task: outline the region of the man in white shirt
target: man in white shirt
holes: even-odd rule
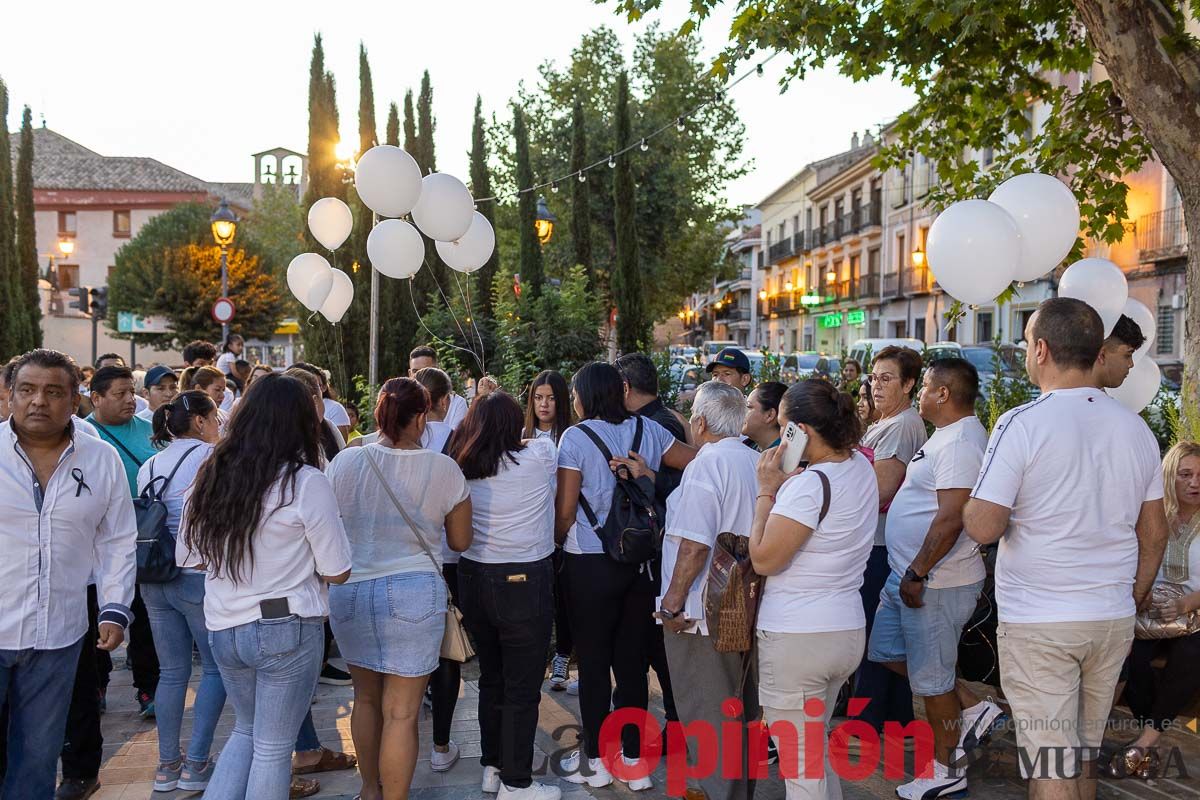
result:
[[[758,455],[739,441],[746,412],[745,397],[739,389],[717,380],[703,383],[696,392],[690,425],[693,439],[700,448],[696,457],[684,470],[680,486],[668,498],[662,561],[662,591],[656,616],[662,621],[667,657],[680,723],[703,721],[722,733],[730,719],[721,709],[727,698],[738,698],[744,706],[738,719],[742,767],[740,780],[722,776],[722,770],[699,781],[709,800],[740,800],[753,796],[748,760],[750,736],[745,724],[761,717],[754,671],[746,669],[747,654],[716,652],[704,612],[704,591],[717,537],[722,533],[734,533],[744,545],[752,529],[757,482],[755,471]]]
[[[0,427],[0,529],[0,702],[8,706],[10,747],[3,793],[6,800],[44,800],[54,795],[57,758],[64,738],[69,703],[82,647],[111,651],[121,643],[130,620],[135,576],[136,523],[124,469],[115,448],[93,436],[76,436],[72,417],[79,404],[79,370],[69,357],[52,350],[34,350],[22,356],[12,369],[12,417]],[[99,599],[98,642],[88,641],[87,584],[94,571]]]
[[[905,476],[886,517],[886,544],[891,572],[881,596],[868,647],[868,658],[908,678],[913,694],[922,698],[935,741],[932,773],[896,788],[899,798],[928,800],[967,790],[965,768],[955,751],[963,739],[972,747],[991,729],[1002,712],[995,703],[979,701],[956,677],[958,645],[963,629],[974,613],[985,578],[985,565],[969,537],[962,536],[962,512],[977,478],[988,434],[974,413],[979,381],[975,367],[961,357],[936,360],[926,369],[918,399],[920,416],[937,429],[909,461]],[[927,765],[916,764],[916,773],[921,776]]]
[[[423,345],[415,348],[410,352],[408,377],[413,378],[418,371],[425,368],[438,366],[436,349],[428,345]],[[452,430],[456,429],[465,417],[468,409],[466,399],[451,390],[449,397],[450,399],[448,409],[443,420]]]
[[[1157,442],[1143,421],[1096,387],[1093,371],[1104,337],[1100,315],[1080,300],[1059,297],[1043,302],[1026,327],[1028,374],[1043,393],[1037,400],[1008,412],[998,420],[987,447],[980,475],[963,515],[967,534],[982,545],[1000,541],[995,577],[999,619],[998,634],[1001,683],[1017,724],[1017,740],[1031,798],[1091,799],[1096,796],[1095,765],[1080,763],[1096,760],[1120,670],[1133,638],[1135,610],[1146,602],[1163,555],[1167,534]]]

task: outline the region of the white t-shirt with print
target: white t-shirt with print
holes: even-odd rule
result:
[[[878,490],[872,465],[864,455],[856,451],[844,462],[821,463],[788,480],[780,490],[771,513],[793,520],[814,530],[781,573],[768,577],[758,614],[757,629],[781,633],[809,633],[854,630],[866,627],[860,593],[865,569],[873,544],[878,506]],[[813,470],[824,472],[830,482],[830,506],[824,521],[818,523],[823,500],[822,483]]]
[[[497,474],[489,478],[467,481],[472,501],[474,537],[470,547],[461,556],[482,563],[528,563],[549,557],[554,552],[554,506],[557,470],[557,454],[553,442],[547,439],[534,439],[513,456],[516,462],[506,456],[501,461]]]
[[[977,479],[988,437],[987,432],[977,417],[972,415],[936,430],[909,462],[905,478],[886,515],[886,537],[889,565],[895,573],[903,575],[923,546],[931,525],[938,511],[938,490],[972,489]],[[969,585],[985,579],[985,567],[971,538],[962,532],[952,549],[928,572],[928,588],[940,589]]]
[[[878,421],[869,426],[862,440],[862,446],[873,449],[873,459],[876,464],[890,458],[894,458],[907,465],[925,442],[927,437],[924,421],[916,410],[910,406],[897,415]],[[886,513],[881,510],[878,514],[874,545],[881,546],[885,545]]]
[[[569,531],[564,546],[564,552],[576,554],[604,553],[603,545],[591,525],[584,510],[582,499],[586,498],[599,525],[603,525],[609,513],[616,480],[608,463],[595,444],[579,427],[585,425],[600,437],[613,456],[625,456],[630,451],[635,434],[637,419],[641,419],[643,427],[641,444],[639,450],[651,470],[657,471],[663,454],[677,441],[673,435],[662,426],[650,419],[630,417],[618,424],[592,419],[567,429],[559,441],[558,467],[581,472],[580,502],[576,514],[576,522]]]
[[[742,444],[739,437],[729,437],[702,446],[691,463],[684,469],[679,487],[668,496],[665,533],[662,549],[662,582],[658,602],[659,607],[672,581],[682,539],[693,541],[710,547],[704,568],[693,581],[682,610],[686,618],[699,621],[688,632],[709,635],[704,606],[704,592],[713,549],[719,534],[727,532],[748,537],[752,530],[757,489],[756,467],[759,454]]]
[[[1136,613],[1132,593],[1139,549],[1135,526],[1143,503],[1164,497],[1157,441],[1143,420],[1099,389],[1079,388],[1052,391],[999,417],[988,444],[973,497],[1012,509],[1008,527],[1000,541],[995,576],[999,619],[1007,623],[1100,621],[1126,618]]]
[[[317,468],[303,465],[296,475],[294,488],[284,492],[282,481],[278,481],[264,494],[262,518],[252,536],[253,558],[243,561],[240,582],[234,583],[227,574],[217,575],[210,568],[206,574],[204,610],[207,629],[213,632],[261,620],[260,601],[286,597],[291,614],[306,618],[325,617],[329,612],[327,588],[319,575],[340,575],[351,568],[351,552],[334,494],[328,478]],[[176,539],[176,560],[180,567],[196,567],[203,562],[185,544],[185,534]],[[187,531],[186,507],[180,530]]]

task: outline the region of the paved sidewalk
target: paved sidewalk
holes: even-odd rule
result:
[[[153,793],[152,782],[157,763],[157,737],[153,722],[139,719],[129,671],[120,668],[124,657],[118,657],[108,694],[108,713],[102,718],[105,742],[100,791],[95,800],[172,800],[199,797],[195,792]],[[479,740],[475,668],[473,664],[464,669],[465,680],[452,727],[452,738],[461,748],[461,760],[447,773],[435,773],[430,769],[431,721],[424,717],[420,724],[422,746],[414,779],[412,797],[418,800],[458,800],[488,797],[480,792]],[[599,790],[582,787],[559,780],[551,769],[558,755],[574,749],[578,728],[577,699],[564,692],[543,691],[534,766],[545,770],[541,782],[557,782],[567,800],[587,800],[591,797],[630,800],[636,795],[621,784]],[[1200,736],[1178,728],[1167,734],[1170,747],[1178,747],[1187,776],[1149,782],[1104,780],[1098,795],[1106,800],[1200,800]],[[1026,796],[1025,785],[1018,779],[1015,743],[1007,732],[987,749],[985,761],[975,763],[969,772],[971,797],[975,800],[1018,800]],[[319,686],[313,713],[320,738],[324,746],[354,752],[350,733],[351,687]],[[885,780],[881,770],[859,782],[842,782],[845,800],[894,797],[895,781]],[[316,775],[323,788],[316,797],[351,800],[360,789],[357,770]],[[773,767],[772,778],[758,783],[755,800],[783,800],[784,786]],[[636,794],[638,800],[665,798],[665,766],[661,764],[655,775],[655,790]],[[217,732],[214,750],[221,748],[233,725],[233,713],[228,703]],[[652,710],[662,719],[661,696],[652,682]],[[191,691],[184,720],[185,741],[191,722]],[[1109,739],[1123,743],[1133,736],[1116,732]],[[907,757],[907,768],[911,772],[911,757]],[[196,669],[192,692],[199,675]]]

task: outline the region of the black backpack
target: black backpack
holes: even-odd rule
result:
[[[162,497],[171,481],[182,464],[200,445],[195,445],[184,453],[168,476],[154,476],[151,462],[151,478],[139,497],[133,499],[137,528],[136,561],[136,583],[167,583],[182,573],[175,560],[175,540],[167,526],[168,511]]]
[[[615,473],[615,484],[609,513],[603,525],[599,524],[598,519],[584,496],[580,493],[579,504],[609,557],[618,563],[639,564],[652,560],[661,550],[665,509],[656,499],[654,482],[646,477],[634,478],[628,469],[622,466]],[[600,451],[606,464],[612,460],[613,456],[601,438],[583,423],[577,426],[588,436]],[[643,428],[642,417],[637,416],[634,438],[630,449],[636,453],[640,447]]]

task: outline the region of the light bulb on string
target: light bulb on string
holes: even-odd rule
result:
[[[558,181],[554,181],[551,186],[551,192],[557,194],[559,191],[559,185]]]
[[[685,132],[686,128],[686,118],[681,115],[677,121],[677,130],[681,133]]]
[[[586,182],[587,178],[585,174],[581,171],[577,172],[578,181],[582,183]]]
[[[645,138],[643,138],[640,143],[639,148],[642,152],[648,151],[648,144]]]
[[[615,158],[613,155],[610,155],[608,161],[608,165],[610,169],[614,169],[616,165]]]

